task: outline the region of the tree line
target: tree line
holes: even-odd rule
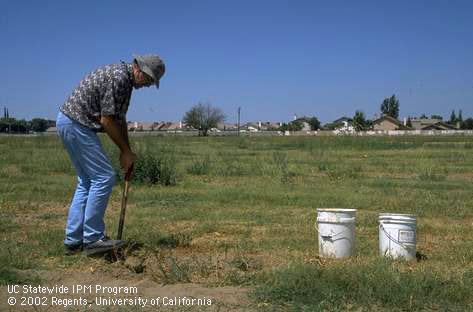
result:
[[[33,118],[32,120],[18,119],[11,117],[9,113],[8,108],[5,107],[3,116],[0,120],[0,133],[19,133],[40,132],[44,132],[50,127],[55,127],[55,121],[41,118]]]
[[[198,130],[201,135],[206,136],[212,128],[216,128],[218,124],[224,121],[226,117],[222,110],[209,104],[199,103],[186,112],[183,118],[183,122],[189,126]],[[11,118],[7,107],[5,107],[3,116],[0,120],[0,133],[17,133],[44,132],[50,127],[55,126],[55,121],[39,118],[34,118],[29,121],[22,119]],[[277,130],[282,131],[299,131],[303,129],[304,121],[310,125],[311,130],[317,130],[321,129],[328,130],[332,130],[340,127],[343,123],[329,123],[322,126],[317,117],[303,117],[287,123],[283,123]],[[380,106],[380,111],[382,115],[389,116],[397,119],[399,116],[400,103],[394,94],[384,99]],[[373,120],[367,119],[362,111],[357,110],[353,118],[347,119],[352,123],[356,131],[370,130],[373,126]],[[463,119],[461,109],[457,113],[453,110],[447,123],[453,125],[459,124],[461,129],[473,129],[473,118]],[[430,118],[435,119],[443,120],[443,117],[439,115],[431,115]],[[412,127],[410,116],[406,125]],[[418,118],[428,118],[424,113]]]

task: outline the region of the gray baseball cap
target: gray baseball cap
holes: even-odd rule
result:
[[[141,70],[153,78],[155,83],[156,87],[159,88],[159,82],[160,78],[164,75],[165,71],[165,67],[164,63],[158,55],[142,55],[144,56],[137,55],[133,55],[137,63]]]

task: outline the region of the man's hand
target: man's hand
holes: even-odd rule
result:
[[[131,170],[133,170],[133,165],[137,158],[136,154],[130,151],[126,151],[121,153],[120,158],[120,164],[124,171],[126,176],[129,180],[131,178],[132,174]]]

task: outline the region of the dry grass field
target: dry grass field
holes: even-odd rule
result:
[[[171,311],[380,311],[473,311],[473,138],[460,136],[444,137],[196,137],[131,137],[132,143],[141,159],[136,179],[130,188],[124,237],[131,242],[118,262],[108,258],[89,258],[83,255],[65,256],[61,247],[68,205],[75,187],[75,175],[67,154],[56,136],[23,137],[19,136],[0,136],[0,310],[8,310],[6,285],[17,284],[93,284],[137,286],[142,296],[162,294],[213,298],[213,306],[167,307]],[[315,223],[317,207],[356,208],[356,249],[353,257],[345,260],[329,260],[318,257]],[[417,214],[417,239],[418,261],[406,262],[381,258],[378,253],[378,214],[384,212]],[[122,185],[116,184],[105,216],[109,234],[115,237],[119,216]],[[96,311],[142,311],[138,306],[105,307],[94,305]],[[103,137],[104,146],[117,166],[117,150],[107,138]]]

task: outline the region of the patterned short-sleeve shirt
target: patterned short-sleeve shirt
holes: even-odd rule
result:
[[[80,83],[61,107],[59,110],[72,119],[87,127],[98,131],[103,130],[99,120],[101,116],[113,116],[119,120],[124,120],[129,104],[133,88],[132,64],[121,63],[103,66],[87,75]]]

